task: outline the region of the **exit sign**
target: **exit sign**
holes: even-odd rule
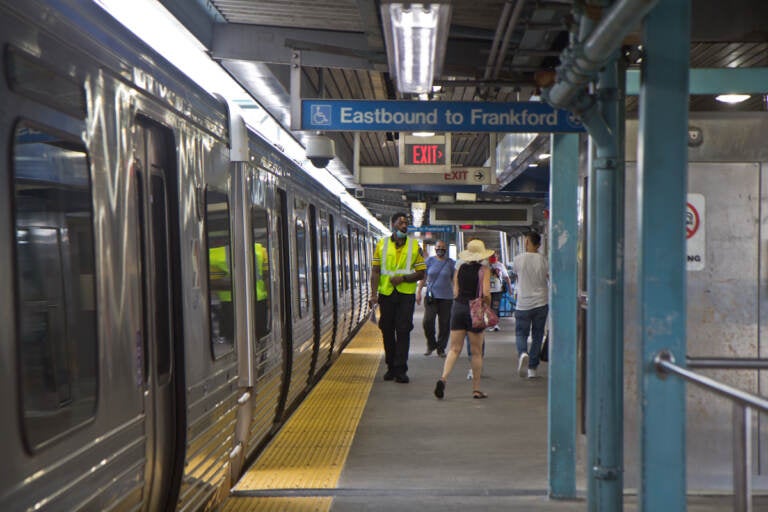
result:
[[[450,170],[451,162],[451,141],[450,134],[434,135],[424,137],[410,134],[401,134],[399,147],[400,167],[404,172],[436,172],[443,173]]]
[[[445,144],[421,144],[405,143],[404,164],[417,166],[426,165],[444,165],[446,160],[446,149]]]

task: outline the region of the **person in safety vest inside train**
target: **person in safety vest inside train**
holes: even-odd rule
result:
[[[372,260],[370,306],[379,305],[380,311],[379,327],[382,333],[387,367],[384,380],[408,383],[407,364],[415,303],[415,295],[418,281],[424,278],[426,266],[417,240],[407,236],[407,213],[396,213],[391,217],[392,234],[377,243]]]
[[[256,286],[257,302],[265,301],[268,297],[268,285],[266,282],[266,277],[268,274],[268,257],[266,249],[261,243],[254,243],[255,267]]]
[[[229,248],[225,246],[209,247],[209,271],[211,318],[211,334],[215,342],[222,343],[234,340],[234,310],[232,304],[232,284],[228,259]]]

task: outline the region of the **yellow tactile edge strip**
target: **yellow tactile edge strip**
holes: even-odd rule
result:
[[[245,491],[279,489],[293,490],[304,489],[331,489],[336,488],[373,383],[383,351],[379,331],[374,324],[366,322],[338,359],[293,414],[254,464],[235,487],[235,491]],[[329,497],[239,497],[228,499],[223,512],[255,511],[328,511],[333,499]]]

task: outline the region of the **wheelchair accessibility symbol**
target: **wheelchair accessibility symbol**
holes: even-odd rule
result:
[[[329,126],[331,123],[331,105],[311,105],[311,124],[314,126]]]

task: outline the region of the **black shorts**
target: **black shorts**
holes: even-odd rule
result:
[[[484,331],[484,328],[473,328],[469,305],[468,303],[460,302],[458,300],[454,300],[451,312],[450,330],[464,330],[475,333],[479,333]]]

